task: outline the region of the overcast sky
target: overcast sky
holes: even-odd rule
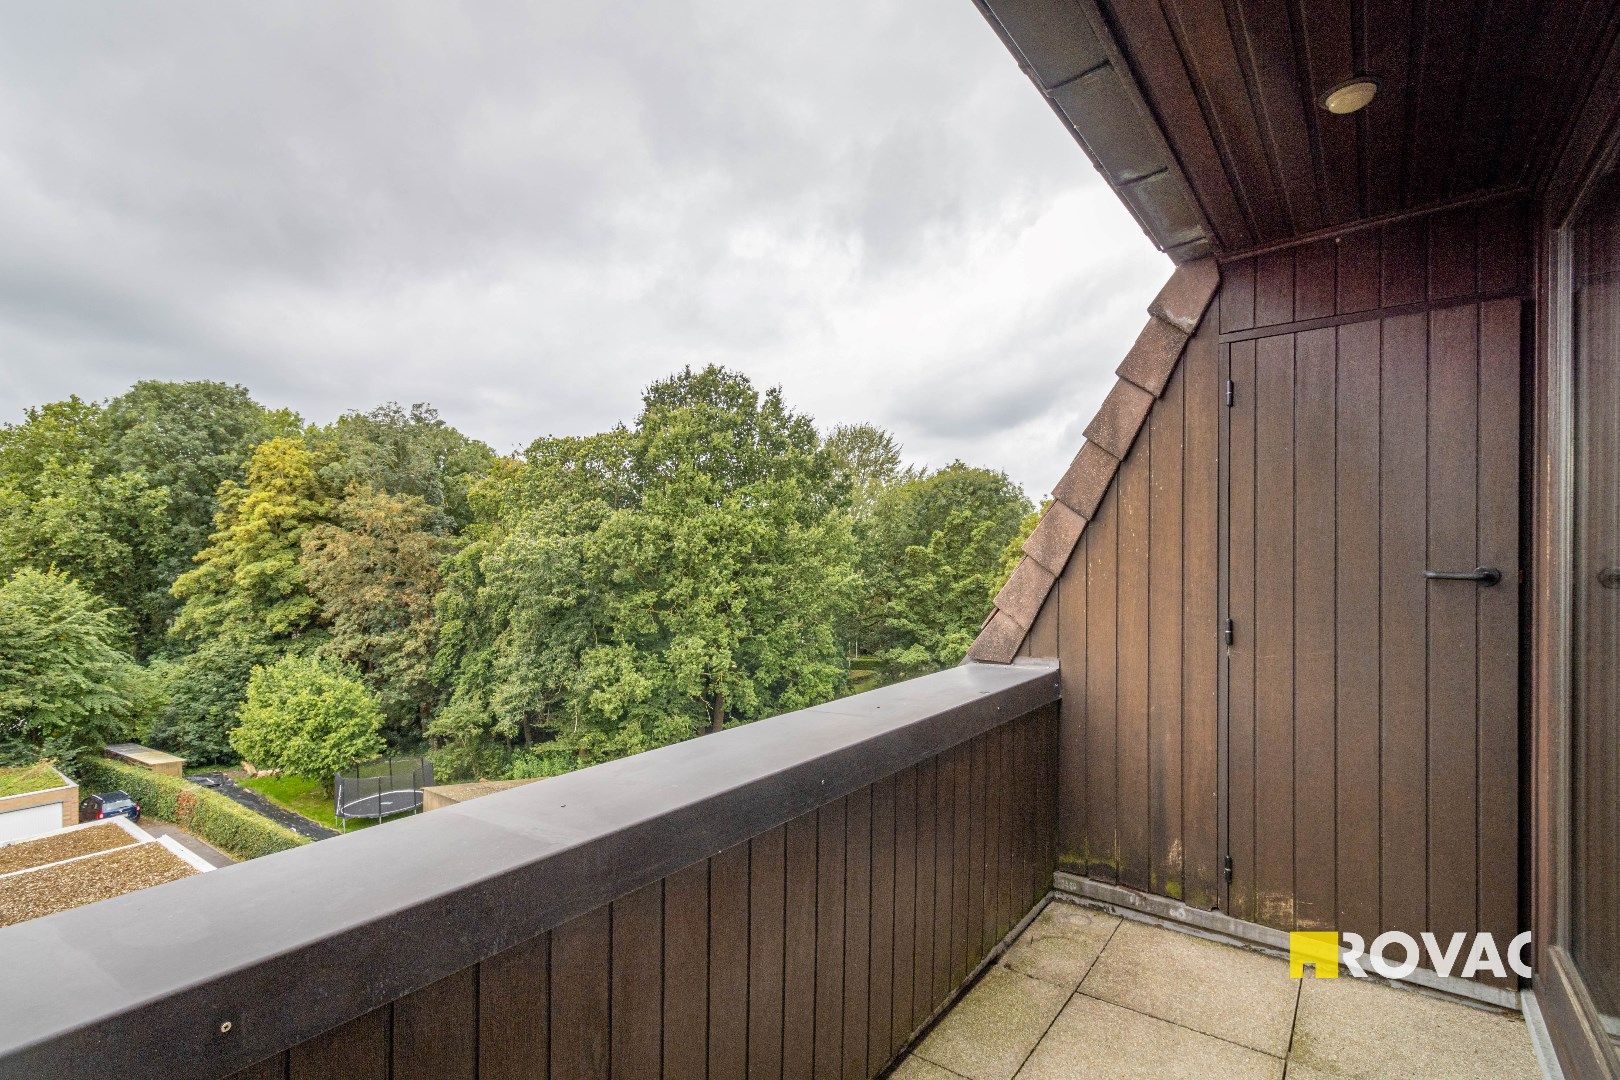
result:
[[[897,433],[911,461],[940,466],[954,457],[1006,470],[1038,498],[1059,476],[1170,264],[1154,252],[969,0],[676,0],[578,3],[308,2],[82,3],[3,0],[0,24],[0,420],[71,393],[103,399],[139,378],[231,380],[316,422],[387,400],[433,402],[449,422],[507,452],[542,434],[588,433],[634,416],[641,387],[685,364],[722,363],[784,388],[789,402],[823,424],[871,420]]]

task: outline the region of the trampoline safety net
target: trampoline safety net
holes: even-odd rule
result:
[[[433,784],[432,764],[423,757],[395,757],[381,759],[337,773],[335,779],[335,813],[340,820],[359,818],[379,819],[397,814],[421,809],[423,788]]]

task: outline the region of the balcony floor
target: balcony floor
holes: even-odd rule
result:
[[[894,1080],[1048,1080],[1083,1076],[1185,1078],[1322,1080],[1331,1077],[1535,1078],[1541,1075],[1523,1018],[1355,978],[1291,980],[1285,960],[1055,900],[893,1073]]]

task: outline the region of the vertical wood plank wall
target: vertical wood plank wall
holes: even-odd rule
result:
[[[1227,607],[1238,629],[1229,656],[1231,915],[1282,929],[1344,929],[1370,937],[1384,930],[1514,933],[1518,923],[1519,410],[1529,229],[1518,206],[1455,209],[1232,264],[1218,315],[1237,396],[1228,442],[1230,585]],[[1503,571],[1500,586],[1425,581],[1426,568],[1469,570],[1484,563]]]
[[[1054,705],[1019,718],[579,917],[543,936],[435,983],[240,1074],[236,1080],[457,1080],[574,1080],[578,1078],[871,1077],[879,1072],[1050,888],[1055,833],[1058,711]]]
[[[1206,316],[1035,621],[1025,645],[1026,654],[1060,659],[1063,689],[1059,781],[1058,869],[1179,899],[1206,908],[1217,906],[1220,860],[1218,841],[1218,477],[1222,381],[1214,317]]]
[[[1468,627],[1483,660],[1468,685],[1432,685],[1423,657],[1448,643],[1424,611],[1379,608],[1380,577],[1426,557],[1471,559],[1473,530],[1516,530],[1518,474],[1474,476],[1464,461],[1441,493],[1404,492],[1411,505],[1381,505],[1380,471],[1462,439],[1485,459],[1516,462],[1517,422],[1482,426],[1467,419],[1517,389],[1513,359],[1521,331],[1514,315],[1528,286],[1529,228],[1522,206],[1495,204],[1449,210],[1224,264],[1217,296],[1031,629],[1023,653],[1061,660],[1058,868],[1286,929],[1317,926],[1481,929],[1508,930],[1517,925],[1517,566],[1501,589],[1448,591],[1439,603],[1473,605]],[[1484,364],[1481,378],[1457,383],[1459,430],[1434,429],[1425,408],[1431,322],[1466,321],[1506,364]],[[1246,604],[1231,651],[1223,645],[1223,569],[1231,598]],[[1258,623],[1290,630],[1258,643],[1243,632]],[[1429,845],[1433,828],[1467,835],[1466,844]],[[1222,402],[1227,368],[1240,390],[1236,409]],[[1431,752],[1455,759],[1459,769],[1432,770]],[[1223,440],[1249,450],[1222,461]],[[1222,857],[1231,855],[1232,884],[1223,885]],[[1222,509],[1223,493],[1252,493]],[[1475,708],[1485,694],[1505,709]]]

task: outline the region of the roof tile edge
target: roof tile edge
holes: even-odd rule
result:
[[[1009,664],[1017,655],[1056,578],[1062,574],[1087,522],[1095,513],[1113,478],[1174,372],[1190,338],[1205,317],[1220,281],[1219,267],[1212,257],[1179,266],[1149,306],[1149,320],[1117,371],[1119,379],[1086,430],[1087,439],[1052,493],[1054,502],[1024,546],[1024,555],[995,599],[993,609],[967,652],[967,660]],[[1066,513],[1053,513],[1061,508],[1080,519],[1077,523]]]

